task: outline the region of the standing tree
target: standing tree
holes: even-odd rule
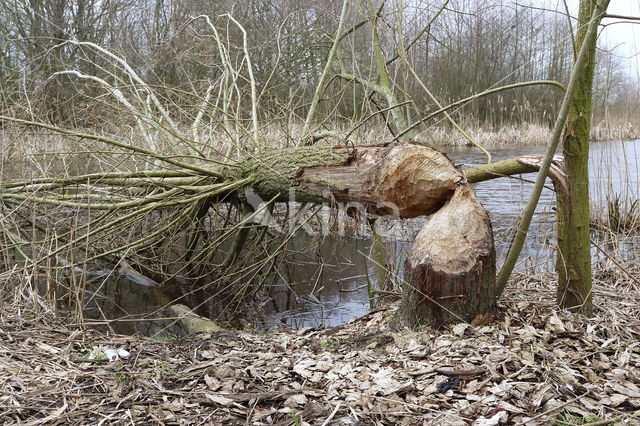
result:
[[[589,197],[588,182],[588,163],[591,111],[591,101],[598,26],[606,11],[610,0],[602,0],[601,4],[594,0],[581,0],[580,6],[578,34],[576,45],[577,53],[570,80],[559,114],[553,129],[551,141],[544,160],[540,168],[534,189],[526,206],[515,237],[497,280],[498,293],[502,292],[512,271],[522,247],[563,129],[564,129],[564,158],[566,170],[566,186],[557,192],[558,255],[557,266],[559,274],[558,303],[563,307],[582,312],[588,316],[592,313]]]
[[[576,47],[578,51],[586,42],[587,54],[586,64],[579,74],[563,138],[563,152],[568,184],[563,202],[558,203],[557,216],[558,248],[557,270],[558,274],[558,286],[557,301],[561,307],[579,311],[587,315],[592,315],[592,285],[590,239],[589,169],[588,171],[592,92],[596,53],[596,37],[587,38],[587,25],[591,19],[601,20],[609,1],[604,0],[600,6],[596,0],[581,0],[579,11]]]

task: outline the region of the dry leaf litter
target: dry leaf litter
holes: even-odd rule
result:
[[[306,329],[293,332],[263,333],[224,331],[216,334],[194,335],[169,341],[155,341],[151,338],[100,334],[96,331],[67,328],[48,315],[32,318],[31,314],[5,302],[0,313],[0,422],[12,424],[109,424],[113,423],[204,424],[358,425],[379,424],[494,425],[503,424],[550,424],[568,413],[605,424],[640,424],[640,350],[639,293],[631,283],[597,284],[594,293],[596,317],[589,319],[558,310],[554,305],[555,284],[552,275],[540,279],[522,278],[503,296],[498,313],[442,330],[410,331],[394,327],[394,307],[378,310],[345,325],[328,329]]]

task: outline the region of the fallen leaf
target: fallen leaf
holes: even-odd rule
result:
[[[494,426],[499,424],[499,423],[508,419],[508,413],[504,411],[500,411],[489,418],[479,418],[472,424],[475,426]]]
[[[468,327],[470,327],[470,324],[466,323],[459,323],[454,326],[453,329],[454,334],[460,337],[462,337],[464,334]]]
[[[557,334],[559,333],[566,332],[566,328],[564,324],[560,318],[559,318],[554,312],[549,319],[547,327],[549,330]]]
[[[599,402],[600,404],[612,407],[616,407],[622,404],[628,400],[630,398],[625,395],[624,395],[616,393],[601,399]]]
[[[215,378],[212,377],[205,373],[204,378],[205,382],[210,390],[212,391],[216,391],[220,389],[222,385],[220,381]]]
[[[215,404],[227,407],[233,404],[233,400],[222,396],[210,394],[206,394],[205,397]]]
[[[287,407],[297,407],[304,406],[307,402],[307,397],[303,394],[297,394],[289,397],[283,404]]]

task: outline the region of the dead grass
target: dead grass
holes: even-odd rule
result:
[[[114,163],[129,170],[145,168],[144,162],[137,161],[129,152],[118,152],[112,148],[93,141],[82,141],[62,135],[38,130],[26,130],[17,126],[7,125],[0,133],[0,142],[6,149],[2,151],[2,175],[14,178],[29,178],[37,176],[60,176],[99,171],[103,168],[112,168]],[[525,123],[519,126],[506,126],[499,129],[489,129],[475,124],[464,128],[480,145],[488,147],[510,145],[533,146],[547,145],[550,135],[550,128],[545,124]],[[261,144],[267,147],[282,147],[295,145],[302,130],[302,124],[271,123],[261,128]],[[468,141],[456,131],[445,127],[433,127],[418,132],[412,140],[436,147],[469,145]],[[593,126],[591,139],[598,142],[640,139],[640,128],[629,123],[617,125],[608,125],[601,123]],[[350,134],[349,141],[358,144],[376,144],[389,142],[393,138],[382,124],[375,124],[362,127]],[[143,137],[133,128],[124,126],[99,132],[137,146],[148,147]],[[227,151],[232,137],[221,133],[211,132],[199,135],[201,142],[220,155]],[[352,128],[344,123],[331,126],[339,135],[346,136]],[[326,144],[345,143],[343,137],[331,137],[320,142]],[[166,152],[173,152],[172,148],[159,146]]]
[[[626,123],[617,125],[608,125],[604,123],[599,123],[592,126],[591,133],[591,140],[600,142],[605,141],[620,141],[640,139],[640,128],[636,125],[630,123]]]
[[[475,126],[469,129],[469,134],[476,142],[482,146],[509,145],[522,145],[531,146],[544,145],[548,143],[550,135],[550,130],[548,126],[537,124],[525,124],[521,126],[506,126],[498,130],[490,129],[479,126]],[[424,141],[435,146],[460,146],[469,145],[469,142],[460,134],[453,130],[440,127],[424,131],[417,135],[415,139],[419,141]]]
[[[499,146],[507,145],[536,146],[547,145],[550,139],[551,130],[548,125],[532,123],[525,123],[519,126],[508,125],[497,130],[473,125],[469,130],[469,134],[482,146]],[[617,141],[640,139],[640,128],[634,126],[629,123],[623,125],[611,126],[600,123],[593,127],[591,133],[591,140],[596,142]],[[436,128],[423,131],[416,136],[414,140],[421,141],[436,146],[462,146],[470,144],[462,135],[452,130],[444,128]]]

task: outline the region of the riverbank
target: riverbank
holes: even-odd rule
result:
[[[0,316],[0,422],[38,424],[61,422],[71,424],[132,422],[199,424],[461,424],[547,424],[559,420],[571,425],[586,421],[605,421],[617,424],[637,424],[640,420],[640,286],[613,266],[599,270],[594,290],[595,317],[587,320],[554,308],[555,281],[553,276],[517,277],[503,297],[497,315],[442,331],[426,330],[419,332],[394,329],[393,307],[379,310],[339,327],[264,334],[241,331],[225,331],[215,334],[198,334],[172,340],[155,340],[147,337],[111,335],[64,325],[49,311],[44,300],[21,307],[5,288]],[[122,358],[114,362],[107,359],[108,349],[121,350]]]

